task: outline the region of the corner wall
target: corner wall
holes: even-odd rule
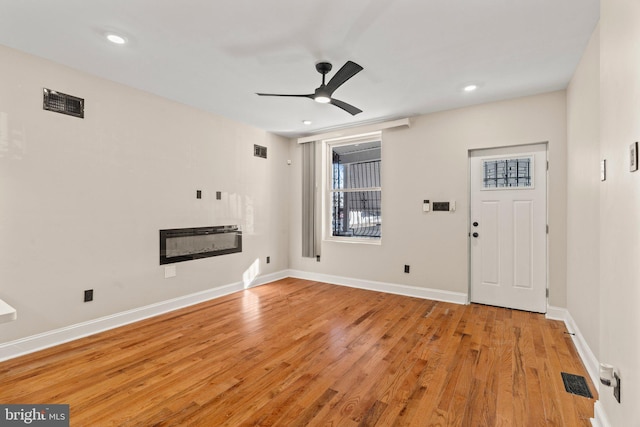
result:
[[[600,352],[599,324],[601,319],[599,303],[600,299],[600,189],[600,117],[599,82],[600,46],[599,29],[596,28],[567,89],[567,189],[567,308],[592,352],[597,356]]]
[[[6,342],[121,312],[243,281],[243,273],[268,274],[288,269],[288,140],[261,130],[61,66],[51,62],[0,46],[1,75],[0,93],[0,297],[18,310],[18,320],[0,325],[0,343]],[[177,277],[164,279],[164,266],[159,265],[159,229],[230,224],[239,224],[243,230],[243,253],[177,263]],[[42,87],[85,98],[85,120],[42,110]],[[268,160],[253,157],[253,144],[268,146]],[[94,302],[83,303],[83,289],[94,289]],[[222,200],[215,200],[216,191],[222,191]],[[196,190],[202,190],[202,199],[196,199]],[[265,264],[266,255],[271,257],[271,264]]]
[[[468,294],[468,151],[474,149],[549,142],[550,169],[549,174],[549,247],[550,305],[565,307],[566,249],[566,114],[565,91],[539,95],[415,117],[411,119],[411,127],[384,130],[382,146],[383,224],[381,245],[355,244],[323,241],[321,261],[301,257],[301,148],[294,140],[291,144],[292,173],[291,202],[290,269],[340,277]],[[422,212],[423,199],[434,201],[457,201],[456,213]],[[402,267],[406,264],[411,265],[411,274],[405,274]]]
[[[640,171],[629,172],[629,145],[640,139],[640,2],[627,0],[601,0],[600,38],[600,113],[601,157],[607,161],[607,180],[600,185],[600,317],[600,361],[611,364],[619,369],[622,380],[621,404],[617,403],[610,388],[601,388],[600,401],[613,427],[636,426],[640,424],[640,291]]]

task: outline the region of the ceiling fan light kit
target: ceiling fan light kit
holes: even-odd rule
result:
[[[324,94],[320,94],[316,93],[314,96],[314,100],[317,102],[322,103],[329,103],[331,100],[332,99],[328,96]]]
[[[350,114],[355,115],[363,111],[356,107],[338,99],[332,98],[333,93],[348,80],[359,72],[364,68],[352,61],[347,61],[331,79],[328,83],[325,83],[325,76],[332,68],[332,64],[327,62],[320,62],[316,64],[316,69],[322,76],[322,84],[315,90],[313,94],[279,94],[257,93],[260,96],[302,97],[310,98],[320,103],[329,103],[342,109]]]

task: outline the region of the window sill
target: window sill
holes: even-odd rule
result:
[[[381,238],[365,238],[343,237],[326,237],[322,240],[325,242],[350,243],[348,244],[363,244],[368,245],[381,246],[382,240]]]

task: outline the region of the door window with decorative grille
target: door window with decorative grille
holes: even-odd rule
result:
[[[329,172],[328,198],[330,225],[328,234],[330,238],[355,240],[354,239],[380,240],[381,236],[381,197],[382,193],[381,180],[381,146],[380,135],[378,134],[373,138],[350,140],[328,144],[329,164]]]
[[[534,188],[533,163],[533,156],[521,156],[512,158],[499,158],[483,160],[482,165],[483,177],[482,190],[525,188]]]

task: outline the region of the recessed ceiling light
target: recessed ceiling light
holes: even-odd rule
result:
[[[127,39],[119,35],[112,33],[108,33],[107,35],[106,33],[106,37],[111,43],[122,45],[127,43]]]
[[[301,122],[305,125],[311,125],[312,123],[312,121],[310,120],[304,120]]]
[[[472,92],[478,89],[478,85],[476,84],[468,84],[462,89],[466,92]]]

